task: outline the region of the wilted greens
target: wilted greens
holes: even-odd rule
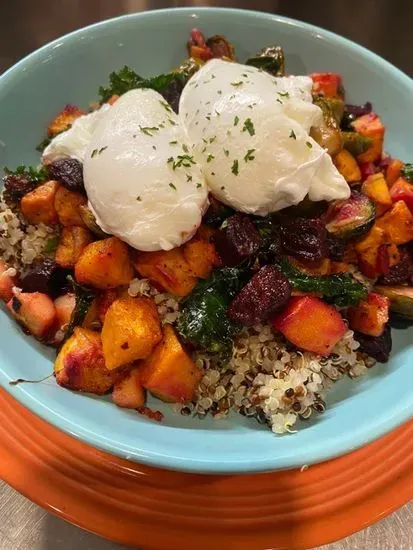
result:
[[[251,65],[263,70],[275,76],[284,76],[285,72],[285,61],[283,48],[279,46],[267,46],[246,61],[246,65]]]
[[[72,286],[75,294],[75,306],[63,340],[61,344],[62,346],[66,340],[67,341],[72,334],[76,326],[81,326],[84,320],[92,302],[95,297],[95,292],[92,290],[76,283],[73,277],[69,275],[67,279]]]
[[[407,163],[402,167],[401,172],[401,174],[408,182],[413,183],[413,164],[409,163]]]

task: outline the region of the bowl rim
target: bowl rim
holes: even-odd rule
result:
[[[129,446],[111,441],[97,433],[93,433],[69,419],[62,416],[22,388],[9,387],[10,376],[4,386],[16,399],[46,421],[72,436],[106,452],[152,466],[181,471],[220,474],[251,473],[292,468],[321,462],[337,456],[345,454],[370,442],[385,434],[411,418],[413,414],[413,403],[402,402],[394,406],[391,414],[377,416],[375,424],[359,425],[352,432],[332,438],[329,445],[319,447],[318,452],[304,451],[299,458],[289,455],[284,457],[270,456],[256,461],[252,464],[248,458],[237,460],[233,458],[221,459],[217,462],[205,458],[199,459],[139,450],[132,452]],[[115,25],[127,20],[155,19],[172,13],[185,17],[213,13],[227,16],[240,15],[291,26],[305,31],[321,39],[340,44],[355,53],[365,55],[377,68],[382,68],[391,73],[413,92],[413,79],[388,61],[364,47],[346,38],[317,26],[287,17],[260,11],[218,7],[177,7],[126,14],[94,23],[61,36],[37,49],[20,60],[0,75],[0,87],[10,77],[32,65],[46,54],[63,44],[106,26]]]

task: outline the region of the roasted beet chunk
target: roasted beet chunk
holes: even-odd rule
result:
[[[11,174],[7,175],[3,178],[4,184],[4,196],[7,201],[18,201],[25,195],[37,187],[38,183],[30,178],[28,174],[21,173],[23,174]]]
[[[286,219],[281,222],[281,231],[282,243],[286,253],[300,260],[312,262],[319,261],[327,256],[327,248],[326,243],[327,235],[325,227],[321,220],[317,219],[296,218],[294,219]]]
[[[263,322],[272,314],[286,304],[290,297],[291,293],[291,285],[285,276],[275,267],[271,265],[266,265],[259,270],[235,298],[232,302],[228,310],[228,316],[233,320],[247,326],[251,326]]]
[[[214,237],[214,241],[218,252],[224,264],[228,266],[234,266],[238,264],[246,258],[257,252],[261,244],[262,240],[256,228],[250,218],[246,215],[238,213],[228,218],[226,228],[218,232]]]
[[[399,285],[405,283],[409,283],[413,275],[413,261],[411,256],[409,252],[401,248],[400,253],[400,259],[398,263],[390,268],[389,272],[385,275],[380,278],[379,283],[385,285]]]
[[[326,242],[328,257],[332,260],[340,263],[343,259],[345,250],[345,243],[342,241],[333,237],[328,236]]]
[[[51,296],[53,298],[63,293],[67,287],[67,277],[68,271],[61,268],[52,259],[47,259],[33,264],[23,277],[22,277],[20,285],[23,291],[27,293],[39,292]]]
[[[377,337],[370,336],[357,332],[354,333],[354,337],[360,344],[359,350],[374,358],[379,362],[384,363],[388,361],[392,348],[391,328],[387,325],[381,335]]]
[[[83,177],[83,166],[77,159],[69,158],[63,158],[55,161],[48,166],[49,173],[51,178],[58,181],[69,190],[85,193]]]

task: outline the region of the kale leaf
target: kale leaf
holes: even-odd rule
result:
[[[44,167],[39,168],[35,168],[31,166],[26,167],[25,165],[19,165],[15,170],[11,170],[4,166],[4,172],[6,176],[23,176],[33,182],[39,183],[48,180],[48,173],[46,168]]]
[[[99,93],[102,102],[108,101],[112,95],[121,95],[133,89],[137,88],[139,83],[143,80],[134,70],[125,65],[124,67],[117,72],[110,73],[109,78],[109,86],[105,87],[101,86],[99,89]]]
[[[221,355],[223,359],[229,359],[232,351],[233,336],[241,328],[229,319],[227,312],[228,307],[235,296],[247,282],[249,277],[249,270],[238,268],[225,268],[215,271],[209,279],[199,282],[192,293],[183,303],[181,314],[179,318],[177,327],[180,334],[187,342],[200,347],[209,352]]]
[[[78,284],[70,274],[67,279],[72,286],[75,294],[75,306],[68,326],[63,339],[61,346],[68,340],[73,333],[75,327],[82,325],[88,311],[95,296],[95,292],[92,290]]]
[[[290,282],[295,289],[305,292],[314,292],[322,294],[324,298],[332,302],[339,307],[343,307],[351,305],[357,306],[361,300],[365,299],[367,295],[367,288],[362,284],[353,280],[350,274],[337,274],[321,276],[311,276],[304,273],[292,266],[286,258],[280,258],[277,262],[280,269]]]
[[[255,55],[247,60],[245,64],[254,66],[275,76],[284,76],[285,72],[285,62],[283,49],[279,46],[269,46],[264,48]]]

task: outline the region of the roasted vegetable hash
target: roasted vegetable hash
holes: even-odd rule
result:
[[[9,314],[32,336],[57,350],[54,372],[57,383],[64,388],[100,395],[111,393],[115,405],[151,415],[145,404],[147,391],[184,415],[224,417],[232,410],[268,426],[277,434],[291,431],[296,421],[325,411],[325,393],[335,381],[345,376],[358,377],[376,364],[388,361],[392,346],[390,321],[406,323],[413,318],[412,257],[413,225],[413,166],[383,152],[385,127],[369,102],[362,106],[346,105],[342,78],[334,73],[311,73],[310,104],[321,108],[321,123],[310,128],[306,143],[307,150],[320,146],[329,153],[328,163],[349,186],[347,198],[313,201],[309,195],[291,205],[265,213],[242,210],[209,188],[208,207],[202,212],[202,223],[181,245],[157,250],[140,250],[102,228],[91,205],[82,160],[69,153],[52,157],[46,152],[85,116],[92,116],[99,109],[113,109],[130,90],[152,90],[161,95],[171,126],[180,106],[181,94],[207,65],[222,60],[230,66],[236,62],[234,47],[221,35],[207,39],[195,28],[187,44],[189,57],[173,72],[145,79],[126,66],[110,75],[108,85],[99,89],[100,100],[87,112],[68,104],[50,124],[38,151],[46,150],[38,167],[5,168],[0,206],[0,295]],[[244,69],[259,75],[268,73],[282,82],[286,72],[282,47],[270,45],[243,62]],[[223,158],[228,157],[231,176],[235,178],[255,161],[259,166],[259,150],[252,148],[235,160],[224,146]],[[258,127],[251,104],[251,116],[243,120],[235,113],[233,127],[241,136],[253,139]],[[186,146],[183,154],[168,159],[170,174],[196,165]],[[160,127],[140,126],[141,139],[154,139]],[[107,145],[93,150],[89,157],[105,157]],[[243,80],[231,82],[235,95],[243,85]],[[290,144],[299,138],[297,130],[289,131]],[[289,97],[287,92],[278,92],[278,103]],[[178,185],[171,180],[168,193],[174,194]],[[216,138],[204,139],[205,148]],[[206,149],[208,164],[214,155]],[[139,194],[136,203],[146,200]],[[249,181],[252,188],[260,182]]]

